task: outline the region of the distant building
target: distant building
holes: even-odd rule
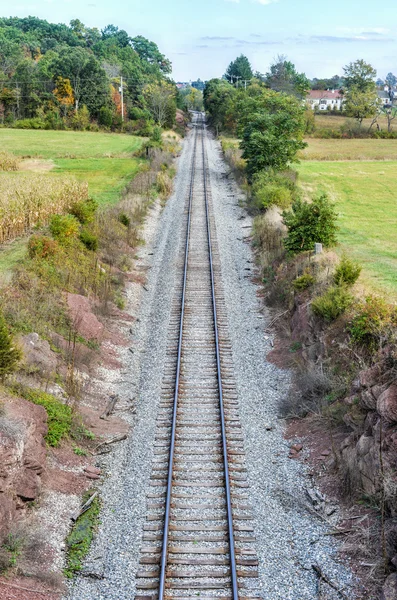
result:
[[[313,110],[317,107],[320,111],[335,110],[341,110],[342,105],[343,101],[343,97],[338,90],[311,90],[308,94],[306,100],[312,108]]]
[[[384,108],[391,107],[396,104],[397,100],[397,92],[396,88],[391,86],[385,85],[383,90],[382,91],[378,91],[378,96],[379,98],[382,102]]]

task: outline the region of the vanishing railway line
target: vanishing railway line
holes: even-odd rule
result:
[[[173,302],[161,399],[157,423],[154,460],[147,504],[148,511],[144,531],[139,570],[136,578],[137,600],[161,599],[185,599],[193,597],[231,599],[257,597],[257,559],[253,544],[253,528],[248,497],[243,440],[238,411],[238,402],[233,375],[231,345],[228,339],[226,309],[222,290],[214,220],[212,215],[210,186],[205,145],[205,125],[200,114],[195,127],[192,157],[191,178],[185,212],[186,238],[177,266],[181,280]]]

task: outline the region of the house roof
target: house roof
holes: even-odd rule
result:
[[[318,100],[323,99],[342,99],[342,96],[338,90],[333,91],[331,90],[311,90],[308,94],[308,98],[313,100],[318,99]]]

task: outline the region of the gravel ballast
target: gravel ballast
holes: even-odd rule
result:
[[[307,510],[304,489],[311,484],[304,468],[299,462],[288,459],[289,447],[283,436],[283,422],[278,419],[278,403],[288,391],[290,374],[265,361],[272,344],[264,332],[268,320],[257,297],[257,288],[251,280],[253,274],[252,251],[243,238],[249,234],[250,219],[239,205],[239,190],[231,178],[225,176],[229,170],[222,157],[219,143],[209,136],[206,143],[225,299],[228,307],[229,333],[232,345],[241,421],[245,438],[246,458],[259,562],[260,587],[263,597],[270,600],[306,600],[318,598],[318,579],[311,565],[318,564],[327,577],[347,592],[351,581],[350,573],[337,556],[338,544],[326,535],[328,528],[317,516]],[[131,351],[123,348],[123,370],[111,384],[122,399],[136,398],[136,413],[125,411],[123,416],[131,426],[129,438],[113,448],[111,454],[101,457],[99,465],[107,475],[100,492],[103,504],[100,528],[82,572],[70,586],[68,600],[131,600],[135,595],[135,582],[146,510],[146,496],[151,472],[156,421],[175,278],[179,246],[184,237],[179,224],[183,222],[184,205],[190,182],[192,135],[185,140],[175,183],[175,191],[161,214],[156,208],[149,215],[145,232],[147,244],[139,252],[139,264],[149,272],[145,288],[140,288],[140,301],[138,306],[136,284],[130,284],[128,310],[139,319],[132,330]],[[331,589],[322,598],[338,598]]]

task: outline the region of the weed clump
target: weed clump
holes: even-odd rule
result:
[[[72,578],[75,573],[81,570],[83,561],[89,550],[94,534],[99,522],[100,504],[100,499],[96,497],[87,511],[82,514],[77,520],[72,530],[66,540],[67,550],[67,565],[64,573],[67,578]],[[83,497],[83,502],[87,502],[94,491],[90,490]]]
[[[98,248],[98,237],[94,234],[89,231],[85,230],[84,230],[80,232],[79,238],[80,240],[87,249],[88,250],[96,252]]]
[[[66,244],[72,239],[76,237],[79,231],[80,224],[76,217],[70,214],[64,215],[57,214],[52,217],[50,223],[50,231],[54,238],[58,240],[62,244]]]
[[[69,213],[78,219],[81,224],[86,224],[92,222],[94,218],[96,211],[98,207],[98,203],[94,199],[90,198],[89,199],[76,202],[70,207]]]
[[[311,306],[313,313],[328,322],[334,321],[336,319],[342,314],[351,306],[353,299],[345,287],[337,286],[332,286],[322,295],[313,300]]]
[[[58,249],[58,245],[56,241],[46,236],[42,235],[32,235],[29,240],[28,245],[28,254],[31,259],[37,258],[44,259],[55,256]]]
[[[120,213],[119,217],[118,218],[119,222],[126,227],[129,227],[131,223],[131,218],[125,213]]]
[[[295,279],[292,284],[294,289],[297,291],[302,291],[308,288],[314,284],[315,282],[315,277],[309,273],[307,272],[301,276]]]
[[[334,283],[339,286],[344,285],[351,286],[355,284],[359,277],[361,272],[362,268],[357,262],[351,260],[345,256],[343,256],[335,272],[334,277]]]
[[[19,386],[14,391],[27,400],[33,403],[44,407],[48,416],[48,432],[45,438],[49,446],[58,447],[62,439],[69,435],[72,425],[72,408],[62,403],[53,396],[43,391],[25,387]]]
[[[381,298],[374,296],[368,296],[358,307],[356,314],[348,325],[348,330],[354,343],[361,345],[372,351],[376,351],[390,337],[392,329],[397,325],[397,309],[387,303]]]

